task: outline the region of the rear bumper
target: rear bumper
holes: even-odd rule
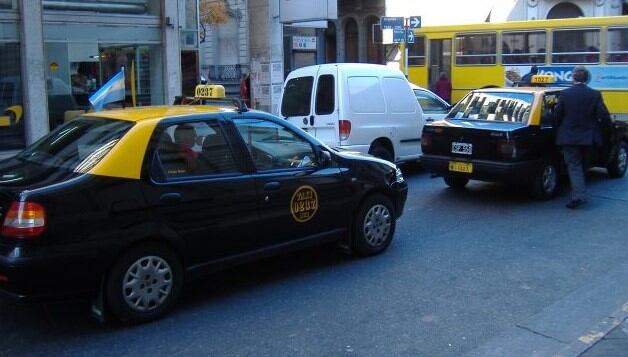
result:
[[[0,277],[0,297],[22,301],[48,301],[82,294],[97,290],[101,277],[107,266],[110,256],[97,251],[86,249],[79,251],[72,248],[68,250],[52,252],[48,249],[30,250],[23,248],[9,248],[5,246],[0,248]],[[46,255],[40,255],[44,250]]]
[[[408,190],[408,185],[406,181],[402,182],[395,182],[392,186],[392,190],[394,197],[393,203],[395,207],[396,218],[400,218],[403,212],[407,198]]]
[[[476,160],[466,160],[462,158],[432,155],[423,155],[422,160],[423,167],[437,175],[444,176],[462,177],[475,180],[498,182],[505,182],[526,183],[531,182],[538,171],[540,166],[540,161],[534,160],[515,162],[507,162]],[[473,164],[473,173],[467,173],[453,172],[449,170],[449,161],[467,162]]]

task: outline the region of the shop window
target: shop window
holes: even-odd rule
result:
[[[599,63],[600,51],[600,29],[587,29],[585,30],[557,30],[553,31],[553,42],[552,63]]]
[[[628,28],[609,28],[607,37],[608,41],[607,49],[607,59],[606,59],[608,63],[624,63],[628,62]]]
[[[461,65],[487,65],[496,63],[496,34],[492,33],[480,34],[477,33],[473,34],[460,34],[456,36],[456,64]]]
[[[533,32],[504,32],[502,35],[502,63],[507,64],[545,64],[546,40],[546,33],[543,31],[535,31]]]
[[[422,36],[415,36],[413,44],[407,44],[408,48],[408,66],[421,66],[425,65],[425,38]]]
[[[18,43],[0,43],[0,150],[15,149],[24,147],[24,125],[21,78],[20,65],[20,49]]]
[[[123,3],[118,3],[118,1],[104,0],[92,0],[88,1],[82,0],[66,0],[62,1],[42,1],[43,9],[49,11],[85,11],[101,13],[133,15],[152,15],[159,16],[161,7],[160,0],[141,0],[127,1]]]

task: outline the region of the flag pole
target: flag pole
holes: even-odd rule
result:
[[[132,61],[131,64],[131,71],[130,78],[132,103],[133,107],[137,107],[136,98],[136,93],[135,74],[134,61]]]

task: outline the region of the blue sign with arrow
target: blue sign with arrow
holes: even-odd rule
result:
[[[409,19],[409,27],[413,29],[420,28],[421,26],[421,16],[411,16]]]

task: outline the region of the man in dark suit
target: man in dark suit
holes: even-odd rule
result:
[[[586,84],[589,74],[585,66],[575,66],[572,76],[574,85],[567,89],[563,90],[560,94],[556,110],[557,128],[556,143],[561,146],[571,185],[571,199],[565,207],[573,209],[586,203],[585,171],[587,160],[594,145],[603,145],[600,127],[610,121],[610,116],[599,91],[590,88]]]

